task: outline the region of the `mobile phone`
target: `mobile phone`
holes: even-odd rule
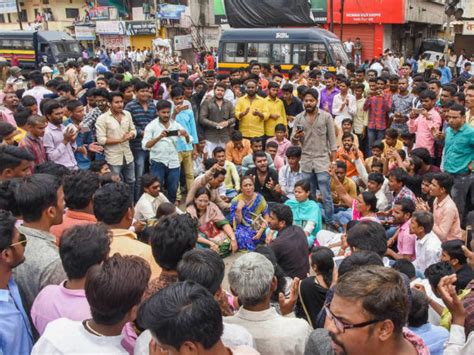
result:
[[[167,131],[167,136],[169,137],[173,136],[177,136],[179,135],[179,131],[177,130],[169,130],[171,131]]]
[[[302,125],[297,125],[296,128],[298,131],[304,131],[304,126]]]

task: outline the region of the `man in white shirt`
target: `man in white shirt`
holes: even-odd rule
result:
[[[43,334],[33,348],[32,354],[67,354],[76,353],[99,354],[129,354],[122,345],[122,330],[126,323],[133,321],[144,293],[147,287],[151,274],[150,267],[143,258],[135,256],[123,256],[116,254],[103,262],[90,268],[85,286],[85,292],[87,300],[91,308],[92,319],[88,319],[84,321],[73,321],[62,317],[49,323]]]
[[[83,59],[83,65],[81,69],[81,73],[84,78],[84,83],[87,83],[91,81],[95,81],[97,75],[95,69],[89,64],[89,60],[87,59]]]
[[[279,174],[279,184],[281,187],[283,194],[289,199],[295,199],[294,191],[296,182],[304,179],[303,172],[302,174],[300,163],[302,152],[301,147],[297,146],[289,146],[286,152],[287,163],[280,169]]]
[[[274,265],[263,255],[255,252],[242,255],[236,260],[229,271],[228,278],[230,286],[239,296],[239,302],[242,306],[233,317],[225,317],[225,322],[242,326],[248,330],[254,338],[257,350],[262,354],[282,355],[287,354],[303,354],[307,340],[312,330],[311,326],[303,319],[284,317],[278,313],[270,304],[270,300],[277,286],[277,282],[274,273]],[[280,305],[281,314],[288,314],[292,312],[295,292],[297,292],[299,279],[295,279],[291,286],[292,291],[289,300],[281,300]]]
[[[430,212],[424,211],[418,211],[413,214],[409,228],[411,234],[416,234],[416,244],[415,246],[416,258],[413,263],[418,270],[424,273],[425,269],[429,266],[439,261],[442,249],[440,239],[432,232],[433,224],[433,216]]]
[[[348,38],[343,44],[344,49],[347,54],[348,55],[351,60],[352,58],[352,54],[354,46],[354,44],[351,39],[352,38]]]
[[[23,93],[22,97],[29,95],[33,96],[36,99],[38,108],[39,108],[42,101],[45,95],[53,94],[52,92],[44,87],[44,80],[42,74],[38,72],[39,73],[33,73],[28,76],[28,81],[31,86],[31,89],[27,90]],[[41,110],[38,110],[38,115],[42,115]]]

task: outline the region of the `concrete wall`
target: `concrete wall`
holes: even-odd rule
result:
[[[405,11],[405,22],[418,22],[436,25],[441,25],[445,22],[444,7],[444,0],[406,0]]]

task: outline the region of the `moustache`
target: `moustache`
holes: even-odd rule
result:
[[[329,330],[328,334],[332,341],[342,349],[342,352],[339,354],[337,355],[346,355],[347,353],[345,348],[343,344],[337,340],[335,334],[330,331]]]

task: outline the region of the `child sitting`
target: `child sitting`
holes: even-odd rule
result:
[[[286,125],[282,124],[277,124],[275,127],[275,137],[273,137],[267,140],[267,145],[269,141],[270,142],[276,142],[278,145],[277,155],[283,159],[285,159],[286,155],[286,150],[292,145],[290,140],[286,139],[287,133],[287,129]]]

